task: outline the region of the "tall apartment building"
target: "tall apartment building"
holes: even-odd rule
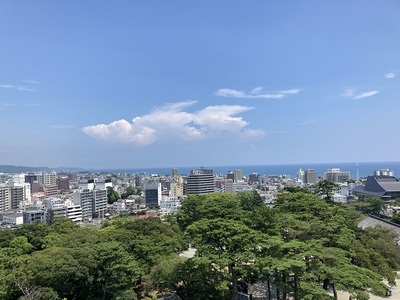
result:
[[[43,191],[46,195],[47,197],[56,195],[58,194],[58,190],[56,174],[55,172],[49,173],[44,173],[44,172],[40,174],[33,174],[31,173],[27,175],[25,175],[25,182],[29,182],[31,185],[31,191],[32,193],[41,192]]]
[[[107,189],[97,189],[95,186],[94,180],[90,180],[86,183],[80,183],[79,188],[74,190],[73,195],[73,201],[75,205],[80,205],[82,210],[82,220],[90,220],[97,217],[103,217],[106,211],[107,207]]]
[[[191,170],[191,174],[187,177],[186,192],[187,195],[195,194],[204,194],[213,193],[215,189],[214,190],[215,185],[214,180],[213,170],[200,168],[201,169],[195,170]]]
[[[23,202],[26,204],[30,204],[31,202],[31,185],[25,181],[25,174],[14,174],[12,178],[8,185],[12,188],[22,188],[22,193],[23,193],[22,198],[21,200],[20,193],[20,189],[18,189],[18,192],[14,190],[15,197],[11,200],[13,201],[12,205],[13,207],[11,208],[18,208],[21,202]],[[18,197],[18,199],[15,198]]]
[[[135,186],[138,187],[142,187],[143,185],[143,176],[139,174],[136,174],[135,177]]]
[[[51,224],[55,219],[60,218],[67,218],[74,222],[82,222],[82,210],[80,205],[75,204],[69,200],[65,201],[61,199],[55,198],[51,198],[47,200],[46,211],[46,223]]]
[[[243,182],[243,174],[241,169],[235,169],[234,172],[234,182]]]
[[[38,179],[36,174],[32,173],[29,173],[25,175],[25,181],[26,183],[30,183],[32,185],[33,182],[38,182]]]
[[[67,176],[63,176],[61,177],[57,177],[56,182],[57,180],[57,186],[58,190],[69,191],[70,189],[70,178]]]
[[[183,192],[183,181],[182,176],[178,176],[177,179],[176,183],[177,184],[173,185],[173,190],[171,190],[171,195],[178,198],[182,197],[184,193]]]
[[[24,187],[18,186],[13,186],[15,187],[10,187],[11,193],[10,209],[15,209],[19,208],[21,202],[23,202],[25,198],[24,195]]]
[[[75,205],[75,204],[71,202],[69,204],[67,201],[66,206],[66,217],[72,221],[75,222],[81,222],[82,220],[82,209],[80,205]]]
[[[306,183],[311,184],[315,184],[317,181],[317,174],[315,170],[313,169],[308,169],[304,171],[304,178],[303,182]]]
[[[228,180],[232,180],[232,183],[235,179],[235,173],[232,171],[228,171],[226,178]]]
[[[63,200],[61,199],[55,198],[51,198],[47,200],[46,207],[46,215],[45,213],[46,219],[46,224],[50,224],[56,219],[62,218],[66,218],[66,213],[65,204]]]
[[[50,173],[45,173],[37,174],[37,178],[38,182],[44,186],[56,186],[57,184],[56,177],[56,173],[54,172]]]
[[[98,182],[96,181],[95,183],[96,189],[107,189],[109,187],[113,187],[113,184],[111,179],[105,179],[104,181]]]
[[[153,182],[155,183],[145,183],[144,191],[145,195],[145,203],[148,207],[149,206],[159,207],[162,196],[161,187],[161,183],[157,182]]]
[[[104,217],[105,214],[107,209],[107,190],[105,189],[94,189],[93,192],[93,209],[94,217]]]
[[[331,168],[333,169],[328,169],[326,173],[325,171],[323,174],[323,179],[326,180],[333,181],[331,182],[338,183],[343,182],[346,180],[350,179],[350,172],[340,171],[340,169],[338,168]]]
[[[5,186],[0,186],[0,211],[5,211],[9,209],[10,209],[11,199],[11,190],[9,187]]]
[[[297,173],[297,180],[304,182],[305,182],[304,179],[305,181],[304,174],[304,170],[300,169],[299,170]]]
[[[241,181],[237,182],[233,182],[233,181],[229,179],[224,182],[225,189],[225,193],[235,194],[241,192],[251,192],[253,189],[249,186],[247,182]]]
[[[248,180],[249,184],[259,184],[261,183],[261,179],[260,174],[256,173],[251,173],[249,176]]]
[[[57,185],[49,185],[42,187],[42,189],[46,197],[54,196],[58,194],[58,189]]]

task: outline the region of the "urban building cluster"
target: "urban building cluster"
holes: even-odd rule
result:
[[[314,169],[299,170],[296,179],[286,175],[263,175],[256,173],[252,173],[245,176],[240,168],[229,171],[225,174],[216,174],[210,169],[200,168],[192,171],[187,175],[179,175],[178,169],[172,169],[171,174],[167,175],[138,173],[134,174],[110,173],[56,173],[0,174],[0,213],[3,225],[30,223],[37,221],[48,224],[59,218],[67,218],[77,223],[90,222],[94,219],[103,219],[116,214],[125,213],[138,213],[150,208],[157,208],[157,214],[163,215],[176,213],[180,208],[182,199],[188,195],[196,195],[217,192],[234,194],[240,192],[257,191],[268,205],[274,205],[274,201],[278,193],[286,186],[310,187],[321,180],[328,180],[338,184],[332,196],[332,201],[346,203],[356,196],[365,194],[380,197],[386,200],[400,197],[400,181],[396,178],[391,170],[376,170],[373,176],[368,176],[364,186],[357,175],[356,180],[350,178],[350,173],[336,168],[329,169],[319,176]],[[128,187],[135,188],[141,192],[118,199],[110,204],[107,195],[108,189],[112,188],[118,195],[123,195]],[[155,214],[153,209],[149,214]]]

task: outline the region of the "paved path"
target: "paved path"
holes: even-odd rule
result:
[[[379,297],[374,295],[370,295],[370,300],[380,300],[384,299],[391,300],[400,300],[400,272],[397,272],[396,286],[392,287],[392,294],[391,296],[383,297]],[[349,298],[349,294],[345,292],[339,292],[338,295],[338,300],[348,300]]]
[[[258,284],[251,285],[249,288],[249,292],[253,294],[253,299],[258,300],[268,300],[268,297],[264,296],[266,295],[266,284],[264,283],[256,283]],[[379,297],[371,294],[370,296],[370,300],[400,300],[400,271],[396,274],[398,275],[396,281],[396,286],[392,287],[392,296],[384,297]],[[338,300],[348,300],[350,294],[346,292],[338,291]],[[276,295],[271,296],[271,300],[276,299]]]

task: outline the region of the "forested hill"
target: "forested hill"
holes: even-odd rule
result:
[[[59,171],[63,171],[67,170],[71,172],[75,171],[82,171],[82,169],[80,168],[59,167],[54,168],[44,167],[31,167],[25,166],[5,165],[0,165],[0,173],[19,173],[40,172],[44,172]]]
[[[51,169],[47,167],[28,167],[24,166],[6,165],[0,165],[0,172],[3,173],[14,173],[31,172],[50,171]]]

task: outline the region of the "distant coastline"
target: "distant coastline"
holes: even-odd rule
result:
[[[357,168],[357,163],[306,163],[302,164],[285,164],[263,165],[248,165],[242,166],[238,165],[226,166],[210,166],[204,165],[204,168],[213,169],[215,174],[227,174],[227,172],[236,169],[241,169],[244,176],[247,176],[252,173],[258,173],[261,175],[288,175],[292,177],[296,176],[299,169],[315,169],[318,176],[322,176],[322,173],[326,171],[330,168],[339,168],[343,171],[349,171],[352,178],[356,178]],[[366,177],[373,174],[374,170],[385,169],[389,169],[393,170],[396,176],[400,176],[400,162],[358,162],[359,176],[362,177]],[[129,168],[125,169],[121,168],[111,169],[100,169],[96,172],[126,173],[131,174],[140,173],[164,175],[170,175],[173,167],[168,168],[165,167],[161,168]],[[179,175],[188,175],[192,169],[197,169],[201,166],[193,166],[191,167],[176,167]]]
[[[241,169],[244,176],[247,176],[252,173],[258,173],[261,175],[288,175],[292,177],[296,176],[299,169],[315,169],[318,176],[322,176],[323,172],[330,168],[339,168],[343,171],[349,171],[352,178],[356,178],[357,168],[357,163],[350,163],[313,163],[291,164],[252,165],[210,166],[204,164],[204,168],[213,169],[215,174],[224,174],[235,169]],[[134,174],[139,173],[165,175],[170,175],[173,167],[135,168],[118,168],[92,169],[60,167],[55,168],[45,167],[30,167],[7,165],[0,165],[0,173],[45,172],[55,171],[58,172],[77,172],[110,173],[121,173]],[[366,177],[373,174],[374,170],[385,169],[393,170],[396,176],[400,176],[400,161],[396,162],[358,162],[359,176]],[[179,175],[186,175],[190,174],[190,170],[200,168],[200,166],[191,166],[187,167],[176,167]]]

